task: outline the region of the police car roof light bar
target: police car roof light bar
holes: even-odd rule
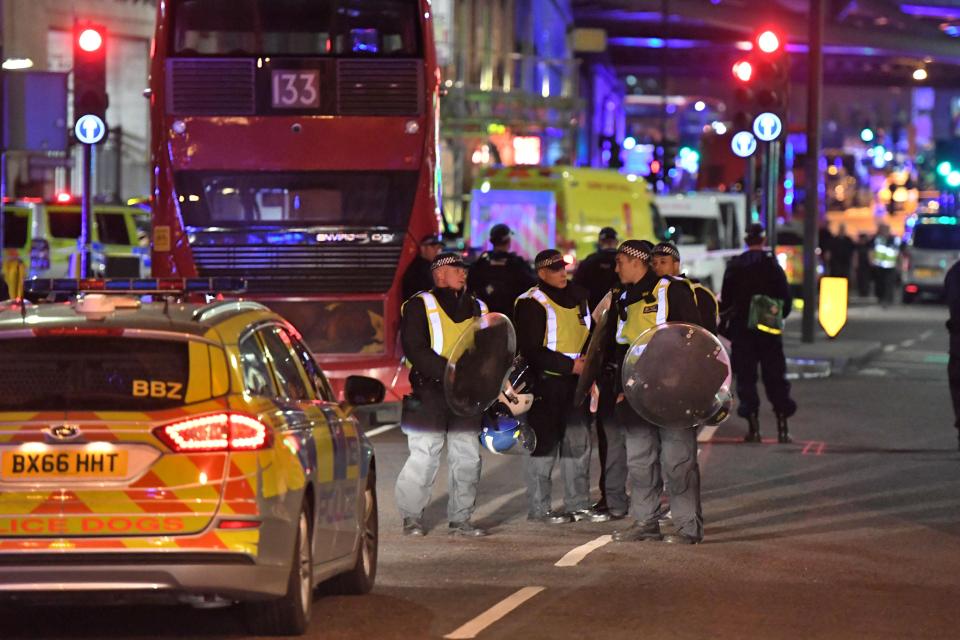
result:
[[[27,280],[24,287],[26,295],[41,296],[53,293],[67,293],[72,294],[91,293],[139,295],[188,293],[207,294],[227,293],[238,294],[246,292],[246,279],[231,277],[211,277],[207,278],[116,278],[98,279],[94,278],[80,279],[35,279]]]

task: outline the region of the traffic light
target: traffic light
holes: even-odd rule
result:
[[[108,98],[106,90],[106,46],[107,32],[103,25],[85,21],[75,23],[73,42],[74,63],[73,67],[74,85],[74,122],[86,115],[96,116],[105,122],[105,114],[108,104]]]
[[[756,133],[757,126],[754,121],[763,114],[774,114],[781,124],[786,122],[789,82],[789,65],[782,36],[772,29],[763,29],[753,38],[753,48],[749,54],[736,61],[732,68],[732,74],[735,80],[733,125],[734,133],[745,131]],[[768,115],[762,126],[771,119]]]

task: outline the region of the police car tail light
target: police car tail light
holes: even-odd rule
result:
[[[156,428],[153,433],[172,450],[179,453],[198,452],[252,451],[268,448],[271,443],[271,433],[269,428],[254,417],[242,414],[225,412],[182,420]]]

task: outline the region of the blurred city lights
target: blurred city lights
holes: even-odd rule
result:
[[[960,186],[960,172],[956,171],[951,171],[946,178],[946,181],[949,186],[955,188]]]
[[[748,60],[740,60],[734,64],[732,70],[735,77],[742,82],[749,82],[753,75],[753,66]]]
[[[923,68],[919,68],[913,71],[913,79],[918,81],[922,81],[927,79],[928,75],[927,71]]]
[[[88,52],[94,52],[100,49],[103,43],[103,38],[100,32],[95,29],[89,28],[81,32],[78,38],[78,43],[81,49]]]
[[[875,136],[873,130],[867,127],[861,130],[860,135],[861,140],[868,143],[873,141]]]
[[[952,172],[952,164],[948,161],[944,161],[939,163],[937,167],[937,172],[941,177],[945,177]]]
[[[700,100],[695,103],[694,106],[695,111],[700,112],[704,111],[706,107],[706,105],[704,101]]]
[[[760,50],[766,53],[774,53],[779,49],[780,45],[779,37],[772,30],[766,30],[759,35],[757,39],[757,44]]]
[[[623,149],[628,151],[632,150],[636,147],[637,143],[636,139],[631,136],[627,136],[629,137],[624,138],[622,145]]]

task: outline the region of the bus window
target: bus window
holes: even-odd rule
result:
[[[81,235],[82,221],[81,215],[79,211],[47,211],[48,221],[50,235],[54,238],[78,239]]]
[[[394,55],[411,57],[420,55],[419,36],[419,0],[329,0],[306,3],[301,0],[178,0],[174,5],[173,51],[179,55],[203,55],[348,56],[352,57]]]

